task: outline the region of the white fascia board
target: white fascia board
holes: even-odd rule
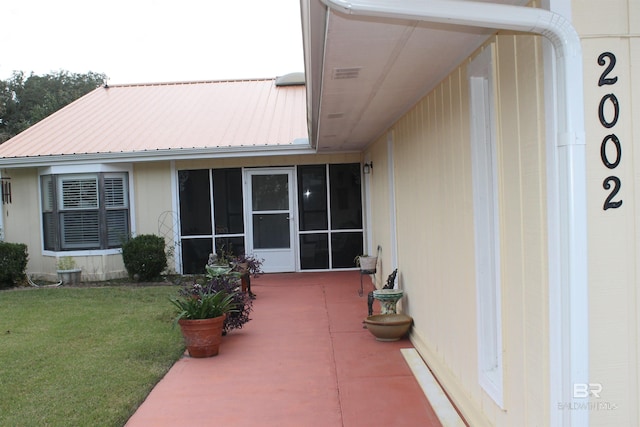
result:
[[[57,165],[108,163],[143,162],[158,161],[183,160],[210,158],[229,158],[274,156],[281,155],[293,155],[316,154],[316,151],[307,144],[294,144],[289,145],[230,147],[200,148],[186,149],[168,149],[151,151],[104,153],[96,153],[26,157],[14,158],[0,158],[0,167],[7,168],[42,167]]]

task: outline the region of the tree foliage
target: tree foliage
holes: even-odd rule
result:
[[[103,84],[106,78],[104,74],[90,72],[86,74],[71,73],[67,71],[61,71],[40,76],[32,74],[26,76],[22,71],[16,71],[7,81],[0,80],[0,143],[4,142],[58,110]]]

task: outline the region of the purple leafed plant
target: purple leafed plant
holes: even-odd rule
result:
[[[233,303],[235,307],[235,311],[228,313],[223,326],[223,333],[227,333],[234,329],[241,329],[245,323],[251,320],[249,316],[252,309],[253,302],[248,293],[241,291],[241,283],[240,274],[233,272],[222,274],[207,274],[207,280],[203,285],[195,284],[188,284],[180,291],[184,295],[191,295],[195,292],[210,293],[216,293],[222,291],[226,293],[233,294]]]

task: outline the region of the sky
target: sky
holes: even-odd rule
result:
[[[107,74],[109,84],[146,83],[276,77],[290,73],[304,71],[299,0],[109,0],[101,2],[90,0],[0,0],[0,37],[3,41],[0,53],[0,81],[10,78],[14,70],[41,75],[62,70],[77,73],[97,72]]]

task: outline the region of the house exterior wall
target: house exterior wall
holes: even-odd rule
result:
[[[187,160],[175,161],[175,170],[194,169],[223,168],[242,167],[272,167],[311,164],[346,163],[360,162],[361,157],[361,153],[335,153],[337,154],[315,155],[270,156],[240,157],[242,158],[217,158],[193,160]]]
[[[168,250],[168,264],[170,272],[173,265],[174,224],[177,219],[173,208],[172,195],[175,191],[171,178],[171,162],[154,162],[138,163],[134,165],[133,181],[134,185],[134,196],[132,200],[132,230],[135,235],[148,234],[154,234],[163,237]]]
[[[37,283],[41,281],[58,281],[56,270],[57,259],[55,255],[43,253],[39,176],[38,168],[3,169],[3,176],[11,178],[12,192],[12,202],[3,205],[2,210],[4,230],[4,240],[13,243],[23,243],[27,245],[29,257],[27,268],[27,274]],[[73,257],[77,267],[82,269],[82,281],[99,281],[125,277],[126,273],[120,252],[112,251],[108,254],[85,251],[63,253]]]
[[[378,261],[377,272],[375,276],[375,288],[382,288],[386,282],[386,279],[392,272],[396,266],[393,263],[391,249],[393,244],[390,233],[392,225],[391,222],[391,210],[395,209],[390,199],[391,190],[390,186],[389,167],[390,160],[387,155],[387,136],[384,136],[371,147],[370,152],[371,157],[373,160],[374,168],[372,172],[369,176],[369,181],[371,198],[370,202],[371,206],[371,218],[369,218],[369,226],[374,230],[373,241],[370,246],[375,251],[379,245],[381,249]],[[399,304],[404,304],[403,300]]]
[[[542,66],[540,37],[504,35],[491,40],[495,47],[495,94],[497,131],[501,266],[504,402],[501,408],[479,385],[478,368],[473,198],[471,168],[469,94],[466,64],[457,69],[392,127],[396,201],[399,286],[406,291],[402,308],[414,318],[412,341],[471,425],[546,425],[549,419],[548,384],[549,339],[546,246],[545,162]],[[385,136],[372,145],[367,153],[375,165],[372,184],[374,244],[389,244],[388,189],[385,164],[387,156]],[[382,277],[388,274],[388,254],[384,252]]]
[[[412,340],[472,425],[547,425],[551,411],[570,410],[560,402],[549,402],[549,349],[546,198],[541,42],[538,37],[503,34],[495,38],[496,60],[502,267],[502,323],[504,358],[504,408],[494,403],[478,385],[473,230],[468,123],[468,92],[464,66],[455,71],[390,129],[394,143],[398,251],[401,287],[407,290],[403,308],[415,319]],[[589,290],[589,382],[593,383],[589,411],[590,426],[640,425],[640,339],[640,298],[638,274],[640,237],[639,217],[635,201],[639,195],[639,151],[633,148],[640,132],[640,121],[634,120],[640,107],[640,86],[637,75],[640,68],[640,5],[632,1],[615,0],[606,4],[606,20],[602,4],[574,2],[572,20],[582,40],[583,53],[587,159]],[[388,178],[385,167],[387,135],[372,144],[367,153],[376,166],[371,180],[373,243],[388,246]],[[387,253],[383,250],[382,277],[389,273]],[[616,177],[621,183],[619,192],[612,194],[616,182],[608,177]],[[619,140],[620,150],[616,149],[612,134]],[[607,137],[605,156],[601,149]],[[608,196],[612,205],[604,207]],[[617,79],[598,83],[602,78]]]
[[[3,169],[2,177],[11,177],[12,195],[12,203],[5,203],[1,213],[3,217],[4,240],[8,242],[26,244],[29,256],[27,270],[39,277],[48,272],[46,279],[54,280],[56,276],[56,260],[52,257],[41,257],[42,246],[38,174],[35,168],[28,168],[24,169]]]
[[[640,142],[640,76],[640,4],[634,0],[613,0],[605,3],[573,1],[572,20],[582,40],[584,79],[587,162],[589,292],[589,382],[602,387],[598,396],[591,394],[590,424],[594,426],[627,425],[640,425],[639,401],[640,347],[640,300],[638,272],[640,239],[639,230],[640,220],[637,202],[640,198],[639,151],[635,145]],[[606,200],[614,187],[606,189],[602,186],[610,176],[620,179],[620,191],[612,198],[611,202],[622,202],[621,206],[604,209]],[[608,135],[615,135],[619,141],[620,151],[616,150],[612,139],[606,143],[606,159],[613,163],[619,154],[620,164],[606,166],[601,154],[601,146]],[[615,121],[612,95],[617,99],[619,114]],[[602,77],[618,80],[599,83]],[[601,56],[604,62],[597,63]],[[604,117],[600,118],[601,109]]]
[[[129,177],[131,189],[130,202],[131,229],[133,234],[156,234],[165,238],[168,249],[174,248],[175,226],[178,220],[177,211],[177,191],[172,180],[172,172],[182,169],[286,166],[304,164],[347,163],[360,163],[361,153],[342,153],[333,155],[263,156],[236,158],[223,158],[182,161],[141,162],[131,165]],[[29,261],[27,267],[28,274],[35,280],[57,281],[55,254],[42,252],[42,232],[38,168],[3,169],[2,177],[11,177],[12,193],[12,203],[5,203],[2,208],[4,236],[5,241],[28,245]],[[86,251],[70,252],[78,267],[82,269],[83,281],[99,281],[125,277],[127,275],[120,252],[115,249],[106,252],[102,251]],[[173,251],[169,250],[168,264],[171,270],[175,263],[171,256]]]

